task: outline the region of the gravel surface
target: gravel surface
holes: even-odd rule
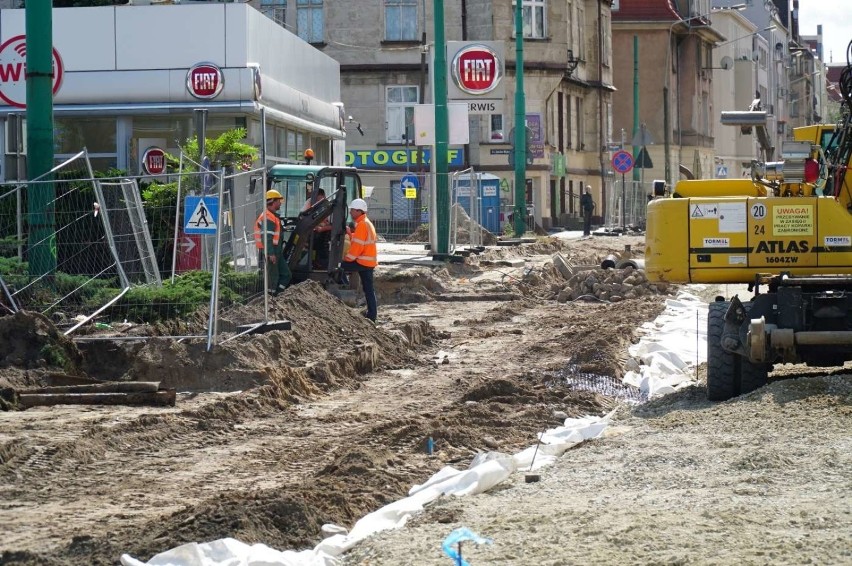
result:
[[[526,484],[523,472],[516,473],[509,483],[481,496],[440,500],[401,530],[381,533],[351,551],[345,565],[449,564],[440,543],[453,529],[463,526],[494,541],[486,545],[463,544],[463,557],[472,564],[572,565],[576,564],[852,564],[852,509],[850,495],[852,488],[852,381],[847,373],[777,381],[749,395],[717,405],[705,401],[703,387],[692,387],[632,409],[622,407],[614,418],[609,436],[583,444],[565,454],[557,463],[541,471],[541,482]]]

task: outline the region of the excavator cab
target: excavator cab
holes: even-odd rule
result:
[[[284,229],[283,237],[285,242],[284,255],[288,262],[293,276],[293,282],[297,283],[310,278],[324,283],[328,289],[343,284],[345,279],[339,267],[343,257],[347,224],[349,220],[348,203],[357,198],[363,198],[361,180],[355,168],[281,164],[273,166],[268,173],[268,188],[278,190],[283,196],[282,206],[279,212]]]

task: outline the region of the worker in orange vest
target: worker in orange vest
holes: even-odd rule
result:
[[[274,295],[284,290],[289,283],[292,276],[287,262],[283,255],[284,243],[282,237],[282,229],[281,220],[277,213],[282,204],[283,196],[276,190],[269,190],[266,194],[266,210],[260,214],[255,223],[254,237],[258,253],[258,264],[262,273],[266,265],[268,289]],[[264,242],[264,232],[266,237]]]
[[[371,221],[367,217],[367,203],[361,199],[354,199],[349,205],[351,217],[355,223],[355,228],[351,238],[350,246],[340,265],[345,272],[358,272],[367,305],[367,311],[363,315],[375,323],[377,316],[377,301],[374,286],[374,270],[377,265],[377,238],[375,229]]]

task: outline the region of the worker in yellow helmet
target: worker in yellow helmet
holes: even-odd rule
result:
[[[290,282],[292,275],[286,260],[283,256],[284,241],[283,243],[281,220],[278,213],[283,201],[283,196],[276,190],[268,190],[266,194],[266,210],[260,214],[255,223],[254,237],[258,253],[258,264],[262,273],[266,264],[268,289],[274,295],[284,290]]]

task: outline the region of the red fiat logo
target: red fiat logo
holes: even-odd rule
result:
[[[21,108],[26,108],[26,35],[17,35],[4,42],[0,47],[0,99],[9,105]],[[62,61],[55,47],[52,51],[53,77],[53,91],[54,97],[61,86],[64,70]]]
[[[166,166],[165,152],[161,149],[156,147],[151,147],[146,150],[143,156],[143,166],[146,172],[150,175],[159,175],[165,172]]]
[[[459,89],[469,94],[478,95],[488,93],[498,86],[502,73],[500,61],[496,53],[485,45],[471,45],[458,52],[453,60],[452,69],[453,78]]]
[[[199,63],[191,68],[187,74],[187,90],[195,97],[201,99],[210,99],[215,97],[222,91],[224,84],[224,80],[222,72],[219,67],[211,63]]]

